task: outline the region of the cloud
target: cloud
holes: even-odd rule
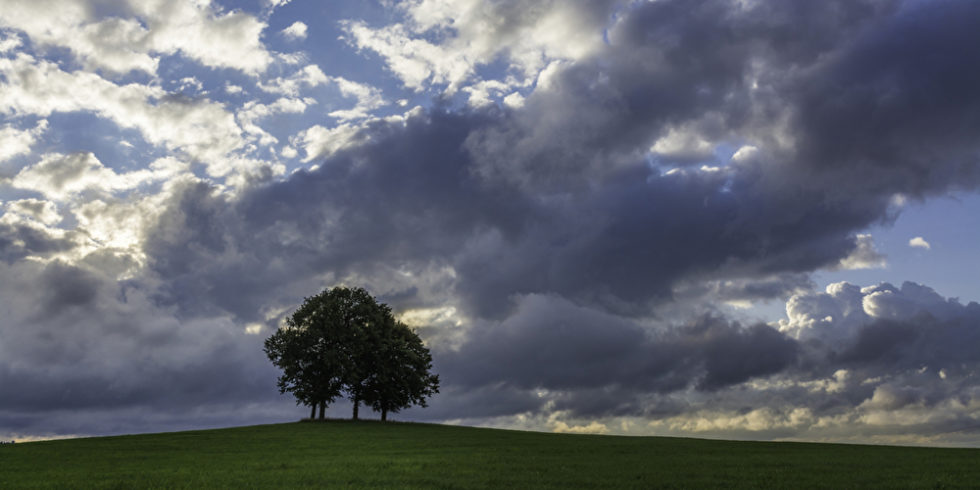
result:
[[[388,67],[407,87],[419,90],[432,86],[444,86],[447,93],[454,93],[475,76],[478,67],[502,58],[507,61],[509,78],[506,83],[511,86],[528,86],[549,61],[556,59],[579,59],[594,51],[603,42],[598,27],[604,21],[611,2],[592,2],[585,4],[554,2],[506,2],[490,4],[472,0],[426,0],[400,5],[405,22],[375,28],[357,20],[343,23],[348,42],[360,49],[372,50],[384,58]],[[439,42],[431,42],[427,36],[437,32],[444,36]]]
[[[212,176],[220,177],[229,174],[234,168],[228,157],[245,145],[241,129],[236,123],[233,115],[220,104],[204,99],[195,99],[166,93],[158,87],[135,84],[118,85],[94,74],[80,71],[66,72],[53,63],[21,54],[14,59],[0,58],[0,72],[6,77],[0,101],[0,114],[29,114],[45,117],[57,112],[91,112],[116,124],[122,128],[136,128],[148,143],[186,154],[189,158],[206,163]]]
[[[327,114],[337,119],[341,122],[356,119],[368,117],[371,111],[385,105],[386,103],[382,96],[381,90],[372,86],[348,80],[342,77],[331,77],[331,81],[336,85],[344,97],[353,98],[357,101],[354,108],[345,110],[336,110]]]
[[[146,169],[120,174],[106,167],[91,153],[77,153],[72,155],[52,154],[44,155],[39,163],[22,168],[10,182],[13,187],[34,191],[60,201],[85,192],[110,193],[132,189],[146,183],[174,176],[170,168]]]
[[[16,156],[29,153],[36,140],[48,127],[48,121],[41,119],[33,129],[20,130],[9,124],[0,127],[0,163],[10,159]]]
[[[845,192],[856,186],[878,192],[888,190],[919,196],[952,186],[976,187],[978,180],[976,161],[972,155],[976,145],[967,138],[977,123],[972,117],[980,108],[980,99],[963,83],[978,76],[976,54],[961,49],[979,40],[980,5],[966,1],[945,1],[940,9],[915,2],[903,3],[889,15],[878,17],[865,32],[821,62],[804,76],[785,85],[784,92],[795,99],[796,111],[793,117],[797,141],[796,152],[807,168],[822,168],[827,179],[843,174],[852,176],[840,189]],[[942,147],[944,164],[935,168],[931,151]]]
[[[21,46],[23,42],[21,38],[18,35],[7,32],[0,32],[3,37],[0,41],[0,53],[6,53],[15,49]]]
[[[315,87],[329,82],[329,79],[317,65],[310,64],[295,72],[288,77],[278,77],[267,82],[259,82],[257,86],[266,92],[297,97],[303,87]]]
[[[849,441],[856,434],[884,439],[920,433],[921,442],[975,422],[979,391],[974,380],[980,363],[977,353],[980,306],[943,298],[927,287],[908,282],[899,289],[887,284],[864,288],[843,283],[830,286],[827,292],[796,295],[787,303],[788,320],[780,322],[780,330],[799,340],[793,341],[764,326],[745,327],[706,317],[693,324],[669,327],[653,324],[642,325],[546,297],[525,296],[514,314],[497,325],[480,325],[459,350],[436,355],[448,386],[457,392],[492,387],[516,393],[526,392],[541,399],[541,408],[515,407],[509,415],[563,413],[588,420],[612,420],[643,416],[658,433],[697,433],[756,438],[803,436]],[[747,406],[765,406],[749,413],[739,407]],[[714,394],[710,397],[698,396],[697,391]]]
[[[58,211],[54,202],[30,198],[13,201],[7,203],[7,211],[31,218],[47,226],[55,225],[62,220],[62,216]]]
[[[288,39],[299,40],[305,39],[307,35],[307,25],[301,21],[297,21],[292,24],[286,28],[282,30],[283,35]]]
[[[261,120],[276,114],[289,113],[303,113],[307,108],[307,102],[298,98],[282,97],[269,104],[263,104],[253,100],[245,103],[236,115],[236,119],[244,131],[250,135],[261,145],[266,146],[276,144],[278,140],[259,125]]]
[[[412,267],[435,263],[454,270],[454,295],[464,300],[468,314],[498,317],[506,314],[513,291],[555,293],[620,311],[649,312],[654,303],[668,300],[677,282],[707,274],[728,279],[802,270],[818,264],[836,263],[853,248],[847,226],[840,226],[828,216],[813,215],[770,236],[764,221],[753,221],[754,209],[791,206],[766,202],[763,194],[741,201],[744,211],[730,207],[736,202],[724,192],[727,176],[715,173],[655,177],[644,183],[629,175],[592,190],[577,192],[574,199],[527,193],[522,188],[497,185],[481,180],[473,170],[473,157],[461,147],[474,128],[497,123],[492,119],[419,111],[403,120],[377,120],[364,127],[313,128],[291,143],[306,149],[308,161],[321,154],[317,171],[295,173],[286,180],[247,194],[238,205],[209,197],[180,204],[222,210],[212,232],[197,228],[207,222],[191,221],[180,234],[190,241],[226,229],[231,233],[221,241],[252,244],[238,250],[261,264],[284,263],[304,276],[329,271],[348,271],[378,263]],[[238,266],[215,259],[213,265],[232,269],[206,273],[215,279],[231,273]],[[157,249],[152,255],[185,253],[187,245],[174,242],[175,249]],[[759,228],[758,232],[742,235],[725,232],[735,226]],[[760,245],[769,249],[765,257],[757,257]],[[669,240],[660,230],[675,230]],[[704,243],[699,249],[682,243]]]
[[[476,388],[489,385],[506,386],[521,389],[573,390],[618,387],[634,393],[666,393],[693,388],[710,391],[743,382],[754,377],[776,373],[793,364],[796,354],[795,342],[765,325],[745,327],[712,317],[700,318],[692,324],[674,328],[646,328],[625,318],[619,318],[588,308],[578,307],[562,299],[534,295],[521,298],[513,314],[497,326],[485,325],[473,330],[459,351],[442,352],[438,367],[442,370],[445,384]]]
[[[26,259],[34,259],[47,258],[71,251],[79,247],[82,237],[77,233],[67,232],[47,225],[40,220],[51,215],[44,213],[51,211],[44,206],[36,206],[37,203],[16,201],[7,207],[6,213],[0,219],[0,261],[10,264]]]
[[[342,122],[357,119],[367,118],[372,111],[386,104],[380,89],[367,84],[360,83],[337,76],[326,76],[317,65],[308,65],[302,69],[297,71],[288,77],[280,77],[264,83],[260,82],[259,87],[266,92],[285,95],[298,98],[302,90],[325,85],[335,86],[342,98],[354,98],[357,104],[352,109],[340,109],[331,111],[327,115]]]
[[[297,134],[293,142],[304,149],[306,156],[303,160],[308,162],[318,158],[328,158],[342,149],[358,145],[363,142],[366,136],[362,129],[348,124],[342,124],[329,129],[319,125],[315,125]]]
[[[870,234],[859,234],[855,236],[856,246],[851,254],[840,260],[838,268],[847,270],[881,268],[885,267],[887,263],[885,256],[875,249],[873,238]]]
[[[586,425],[569,425],[563,421],[555,421],[555,426],[553,431],[557,433],[568,433],[591,434],[603,434],[609,431],[605,424],[600,423],[596,421],[592,421]]]
[[[787,304],[787,320],[780,320],[780,330],[799,340],[813,340],[834,349],[839,349],[850,341],[858,341],[851,345],[850,355],[861,357],[864,348],[888,350],[887,343],[874,347],[874,336],[893,334],[900,336],[912,332],[924,331],[934,324],[956,325],[959,318],[967,320],[965,325],[973,321],[973,316],[979,312],[977,303],[962,305],[955,299],[943,298],[930,288],[913,282],[906,282],[899,288],[888,283],[862,288],[846,283],[829,284],[825,293],[803,294],[792,297]],[[920,343],[915,350],[923,353],[929,350],[926,345]],[[968,343],[973,334],[962,337]],[[942,350],[939,345],[933,345],[933,349]]]
[[[915,248],[922,248],[927,250],[931,249],[930,243],[926,241],[923,237],[918,236],[909,240],[908,245]]]
[[[408,89],[434,90],[436,98],[400,115],[376,117],[387,102],[379,86],[327,74],[300,55],[282,54],[282,73],[254,83],[262,97],[239,105],[167,93],[157,85],[124,82],[22,53],[0,59],[0,113],[16,119],[86,111],[140,135],[164,156],[148,169],[126,170],[95,151],[42,151],[4,181],[27,195],[5,203],[0,223],[0,309],[10,313],[0,328],[0,424],[37,431],[45,414],[61,433],[122,431],[137,424],[136,410],[156,428],[189,420],[212,424],[200,411],[228,414],[242,404],[241,420],[268,420],[293,403],[274,394],[274,371],[260,355],[260,339],[310,292],[338,284],[365,285],[416,325],[432,346],[446,389],[420,417],[564,430],[615,430],[631,420],[644,430],[755,437],[891,438],[962,429],[977,420],[978,306],[944,298],[923,284],[833,285],[817,293],[810,274],[816,270],[884,265],[866,229],[895,219],[895,195],[922,198],[976,187],[976,92],[973,88],[976,6],[945,0],[939,9],[886,1],[777,2],[669,1],[636,3],[430,2],[403,3],[400,24],[379,26],[353,20],[343,25],[348,43],[376,53]],[[281,143],[268,124],[272,115],[304,113],[321,102],[330,121],[304,119],[279,153],[310,165],[291,174],[254,156],[258,146]],[[259,20],[205,5],[173,7],[166,19],[187,18],[194,41],[196,20],[226,21],[245,51]],[[786,318],[768,325],[720,306],[786,300]],[[20,120],[10,120],[11,159],[37,148]],[[156,26],[101,25],[110,33],[149,37]],[[113,36],[123,68],[146,62]],[[249,94],[246,81],[223,82],[235,101]],[[332,91],[343,104],[314,97]],[[50,363],[44,372],[23,367]]]
[[[292,403],[276,403],[273,369],[259,358],[261,338],[245,334],[239,327],[223,318],[182,321],[154,306],[144,283],[118,283],[95,268],[56,261],[46,264],[27,262],[0,265],[5,281],[1,287],[6,320],[0,328],[5,341],[0,347],[0,392],[3,400],[0,415],[4,431],[40,434],[62,433],[77,434],[132,432],[167,426],[176,428],[184,424],[218,426],[230,420],[216,417],[210,422],[186,415],[222,399],[212,408],[223,413],[235,405],[250,416],[274,420]],[[140,406],[158,407],[151,410],[140,410],[141,415],[111,416],[130,412]],[[43,371],[30,367],[43,360]],[[167,412],[174,422],[161,420]],[[278,415],[262,415],[263,408]]]
[[[179,53],[206,66],[237,69],[250,74],[259,74],[272,62],[272,57],[262,44],[260,37],[265,24],[254,17],[239,11],[223,12],[209,1],[173,4],[161,1],[129,1],[106,5],[85,1],[73,2],[69,5],[59,3],[12,0],[0,15],[0,26],[22,31],[36,44],[66,48],[86,67],[121,74],[134,70],[155,74],[162,56]],[[108,15],[96,16],[96,11]],[[58,15],[50,15],[54,9]]]

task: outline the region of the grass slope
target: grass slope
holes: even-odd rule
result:
[[[66,488],[199,488],[204,487],[247,488],[291,487],[458,488],[687,488],[695,487],[760,488],[940,488],[980,486],[980,449],[947,449],[791,443],[734,442],[675,438],[566,435],[421,424],[330,421],[323,423],[297,423],[185,432],[50,441],[0,446],[0,488],[41,487]]]

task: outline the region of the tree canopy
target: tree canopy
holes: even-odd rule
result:
[[[389,412],[396,412],[414,405],[426,406],[426,398],[438,392],[438,375],[432,374],[432,357],[414,330],[395,319],[390,308],[377,300],[362,288],[334,287],[307,299],[265,343],[264,350],[273,364],[283,371],[277,382],[281,393],[292,392],[298,404],[311,406],[311,419],[319,406],[319,417],[323,419],[326,406],[345,394],[353,403],[353,418],[357,420],[359,406],[363,402],[381,413],[382,420],[386,420]]]

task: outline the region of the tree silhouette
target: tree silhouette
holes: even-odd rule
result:
[[[396,412],[415,404],[426,406],[425,399],[438,391],[438,376],[430,373],[432,365],[431,355],[418,336],[407,326],[395,320],[390,308],[378,302],[363,288],[336,287],[309,298],[287,319],[285,325],[266,340],[264,350],[271,361],[284,372],[277,381],[280,393],[292,392],[298,404],[310,405],[313,419],[319,406],[319,418],[324,418],[325,407],[344,393],[353,403],[353,419],[357,420],[360,403],[364,402],[380,413],[385,421],[389,412]]]
[[[416,404],[426,407],[426,398],[438,392],[439,375],[431,374],[432,360],[430,353],[416,333],[404,324],[389,316],[382,325],[372,331],[372,374],[368,379],[362,395],[364,401],[381,414],[381,420],[386,421],[388,412],[395,413]]]

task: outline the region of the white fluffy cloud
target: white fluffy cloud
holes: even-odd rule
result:
[[[236,115],[237,119],[243,130],[255,139],[261,145],[273,145],[279,141],[259,125],[260,120],[275,114],[288,113],[301,113],[305,111],[308,105],[307,101],[295,98],[282,97],[270,104],[262,104],[255,101],[247,102]]]
[[[697,132],[696,128],[671,128],[667,133],[656,141],[649,151],[660,158],[673,162],[695,162],[708,160],[713,156],[714,145]]]
[[[42,224],[49,226],[55,225],[62,220],[62,215],[58,212],[56,204],[50,201],[29,198],[8,202],[6,206],[7,211],[31,218]]]
[[[283,35],[290,39],[300,40],[306,38],[308,26],[304,23],[300,21],[296,21],[282,31]]]
[[[922,248],[927,250],[931,249],[930,243],[920,236],[918,236],[909,240],[908,245],[915,248]]]
[[[307,162],[317,158],[326,158],[342,149],[367,142],[367,135],[357,127],[349,124],[342,124],[332,128],[328,128],[318,125],[308,128],[297,135],[293,140],[293,145],[302,147],[306,154],[302,161]]]
[[[555,1],[537,2],[486,3],[480,0],[417,0],[399,5],[406,19],[405,23],[374,28],[363,22],[346,22],[344,26],[349,42],[358,48],[374,51],[384,58],[388,67],[407,87],[419,90],[432,86],[445,86],[448,93],[454,93],[473,80],[477,68],[504,57],[509,65],[507,78],[503,82],[512,87],[529,86],[550,61],[558,59],[573,60],[585,56],[603,43],[601,32],[594,28],[595,20],[590,14],[588,5]],[[438,43],[430,42],[429,34],[442,38]]]
[[[380,89],[370,85],[354,81],[338,76],[327,76],[318,66],[310,64],[286,77],[278,77],[269,81],[259,83],[259,87],[268,93],[285,95],[292,97],[299,97],[303,90],[325,85],[335,85],[343,98],[351,98],[355,100],[355,107],[348,109],[340,109],[329,112],[328,116],[344,121],[368,117],[372,111],[386,104]]]
[[[48,125],[46,120],[41,120],[34,128],[25,130],[20,130],[9,124],[0,127],[0,162],[5,161],[15,156],[29,153],[33,144],[40,135],[47,129]]]
[[[861,326],[876,320],[908,321],[921,313],[926,313],[939,320],[946,320],[965,313],[965,307],[955,299],[946,299],[929,287],[912,282],[904,282],[900,288],[887,283],[862,288],[846,282],[829,284],[823,293],[803,293],[792,296],[786,304],[786,318],[778,322],[779,329],[791,336],[801,340],[816,339],[835,346],[855,335]]]
[[[221,105],[205,99],[193,99],[168,94],[159,87],[136,84],[118,85],[93,73],[64,71],[52,62],[40,60],[22,54],[13,59],[0,58],[0,75],[6,78],[6,83],[0,83],[0,114],[31,114],[45,117],[55,112],[87,111],[112,121],[120,127],[137,129],[149,143],[184,153],[191,159],[204,162],[213,176],[225,176],[233,169],[226,164],[227,156],[244,146],[241,129],[236,123],[234,116]]]
[[[257,85],[263,90],[270,93],[285,95],[296,97],[304,87],[308,88],[313,87],[327,83],[329,79],[318,66],[311,64],[299,70],[287,77],[278,77],[266,82],[261,82]]]
[[[5,53],[13,50],[21,46],[23,42],[20,37],[14,34],[12,35],[8,33],[4,32],[0,32],[0,53]]]
[[[154,162],[149,168],[120,174],[105,166],[91,153],[76,153],[71,155],[47,154],[38,163],[23,168],[11,181],[12,187],[35,191],[47,197],[62,200],[87,192],[102,194],[133,189],[145,183],[174,177],[182,168],[170,160]]]
[[[851,254],[840,260],[838,268],[846,270],[884,268],[887,264],[886,257],[876,250],[872,235],[868,234],[858,234],[855,238],[855,247]]]
[[[92,0],[65,2],[54,0],[7,0],[0,14],[0,26],[24,31],[36,44],[68,48],[85,67],[119,73],[135,70],[155,74],[161,56],[179,53],[209,67],[237,69],[253,75],[264,71],[273,58],[259,39],[266,24],[250,15],[239,11],[223,12],[208,0],[192,2],[172,2],[168,0],[131,0],[110,6]],[[109,15],[97,17],[95,12],[104,12],[108,7]]]
[[[386,103],[379,89],[369,85],[356,82],[340,77],[330,77],[330,79],[338,88],[343,96],[347,98],[353,98],[357,101],[355,105],[352,109],[337,110],[330,112],[328,115],[342,121],[364,118],[369,116],[370,112],[385,105]]]

